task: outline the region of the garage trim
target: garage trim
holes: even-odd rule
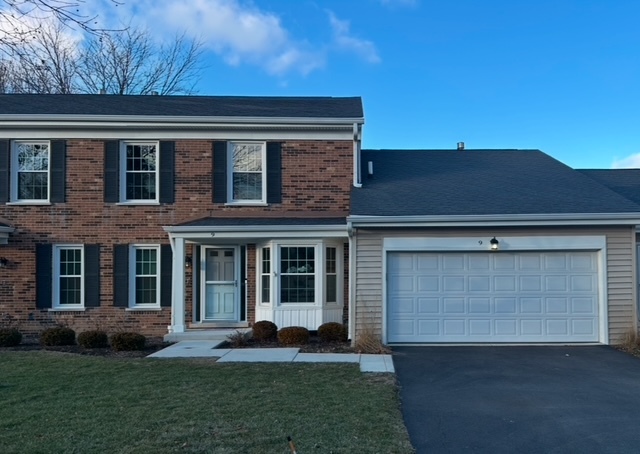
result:
[[[499,242],[499,250],[496,254],[503,252],[536,251],[571,251],[580,250],[596,252],[598,269],[598,292],[599,342],[603,344],[609,344],[608,317],[606,253],[606,236],[593,236],[528,236],[516,237],[512,236],[504,237],[496,236]],[[483,236],[468,237],[396,237],[383,239],[382,264],[382,340],[386,345],[388,327],[387,316],[388,312],[387,261],[389,252],[489,252],[491,237]]]

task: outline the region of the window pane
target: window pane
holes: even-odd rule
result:
[[[73,304],[78,305],[82,303],[81,298],[81,277],[60,277],[60,287],[59,302],[61,305],[66,304]]]
[[[281,303],[311,303],[315,302],[315,276],[311,275],[283,275],[281,278]]]
[[[262,172],[262,145],[258,144],[233,144],[233,168],[234,172]]]
[[[326,302],[337,302],[337,275],[326,275]]]
[[[157,303],[157,286],[156,277],[136,277],[136,288],[135,305],[152,305]]]
[[[156,173],[127,173],[126,180],[127,180],[126,193],[127,200],[155,200],[156,196]]]
[[[127,145],[126,150],[126,167],[127,171],[151,171],[155,172],[156,168],[156,145]]]
[[[48,163],[49,155],[48,144],[39,144],[17,143],[16,145],[18,156],[18,171],[48,171]]]
[[[262,200],[262,173],[233,173],[233,200]]]
[[[261,278],[262,295],[262,299],[261,299],[263,303],[269,303],[270,301],[270,275],[262,275]]]
[[[312,247],[283,247],[281,250],[281,272],[290,274],[295,273],[314,273],[314,261],[315,249]]]
[[[44,172],[20,172],[18,175],[18,198],[22,200],[46,200],[48,197],[48,173]]]
[[[262,250],[262,273],[266,274],[270,273],[270,266],[271,262],[270,257],[270,248],[265,248],[263,249]]]

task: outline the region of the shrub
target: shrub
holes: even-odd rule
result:
[[[122,332],[111,335],[111,345],[114,350],[119,351],[126,351],[143,350],[145,346],[146,342],[146,337],[142,334],[131,332]]]
[[[11,347],[16,346],[20,344],[22,340],[22,335],[18,329],[14,328],[0,328],[0,347]]]
[[[272,321],[263,320],[255,323],[252,328],[253,332],[253,338],[258,341],[271,340],[276,339],[278,331],[278,327]]]
[[[346,327],[342,324],[335,322],[328,322],[321,325],[320,326],[317,331],[318,332],[318,336],[323,342],[327,342],[346,341],[348,333]]]
[[[78,344],[85,348],[103,348],[108,347],[108,337],[105,331],[99,330],[92,330],[80,333],[77,338]]]
[[[231,346],[235,348],[245,346],[248,344],[247,333],[243,332],[239,330],[237,330],[226,337],[227,341]]]
[[[307,344],[309,341],[310,334],[307,328],[297,326],[281,328],[277,333],[277,338],[280,343],[284,345],[288,345]]]
[[[73,329],[66,327],[59,326],[46,329],[40,334],[40,343],[44,346],[60,346],[75,345],[76,334]]]

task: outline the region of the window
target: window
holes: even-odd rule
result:
[[[261,303],[269,303],[271,299],[270,297],[271,293],[271,250],[268,246],[262,249],[261,272]]]
[[[292,247],[282,246],[280,250],[280,261],[281,277],[280,281],[281,297],[281,303],[315,303],[315,247]]]
[[[327,247],[325,250],[325,283],[326,287],[325,292],[325,302],[330,303],[337,303],[337,248],[333,247]]]
[[[231,194],[230,203],[255,202],[265,202],[266,182],[264,171],[266,167],[265,162],[265,143],[240,142],[229,142],[229,149],[231,174],[229,180],[229,194]]]
[[[121,161],[123,178],[121,180],[121,200],[126,201],[143,201],[154,202],[158,201],[158,142],[122,142],[122,157]]]
[[[129,298],[131,307],[160,307],[159,297],[160,295],[159,282],[159,246],[134,246],[131,247],[130,259],[131,263],[129,269],[131,270],[130,294]]]
[[[54,256],[55,271],[54,286],[54,308],[82,308],[84,305],[84,290],[83,267],[84,252],[82,246],[56,246]]]
[[[17,202],[25,202],[34,201],[41,202],[49,200],[49,174],[50,144],[46,141],[15,141],[13,144],[13,156],[11,168],[14,169],[12,183],[12,201]]]

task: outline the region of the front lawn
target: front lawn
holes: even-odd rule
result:
[[[299,453],[413,453],[402,419],[393,376],[361,374],[357,365],[313,364],[218,364],[209,360],[184,360],[120,359],[80,356],[51,352],[1,352],[0,357],[0,444],[3,452],[76,452],[153,453],[176,452],[253,453],[290,453],[286,438],[291,435]]]

